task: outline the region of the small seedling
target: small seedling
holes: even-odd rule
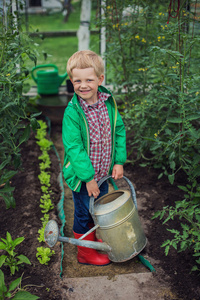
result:
[[[37,142],[37,143],[42,151],[45,150],[49,150],[53,144],[52,142],[45,138],[42,139]]]
[[[43,194],[45,195],[41,196],[40,201],[41,202],[40,206],[42,209],[42,213],[47,213],[52,209],[54,208],[54,205],[53,205],[49,194]]]
[[[45,185],[49,187],[50,185],[50,176],[47,172],[43,171],[38,175],[38,177],[42,185]]]
[[[9,267],[11,272],[11,275],[14,275],[16,270],[17,271],[19,270],[18,266],[21,264],[25,263],[27,264],[31,264],[29,260],[26,256],[22,255],[17,255],[16,251],[15,253],[14,251],[16,246],[20,244],[24,239],[24,237],[20,237],[13,240],[9,232],[7,232],[6,239],[2,238],[1,237],[2,242],[0,242],[0,250],[3,250],[7,252],[9,254],[5,255],[1,255],[0,258],[0,268],[4,265]]]
[[[45,227],[49,220],[49,214],[44,214],[44,217],[41,218],[42,224],[42,228],[38,230],[39,235],[38,240],[40,242],[45,242],[44,235]]]
[[[50,260],[51,256],[55,254],[55,251],[50,249],[51,248],[39,247],[37,249],[38,253],[37,251],[36,256],[41,264],[49,265],[48,264],[48,263]]]

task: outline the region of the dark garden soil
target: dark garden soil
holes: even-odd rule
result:
[[[36,249],[42,245],[37,241],[38,235],[38,231],[41,227],[41,221],[40,219],[43,215],[39,206],[41,194],[40,183],[38,177],[40,171],[38,158],[40,151],[33,134],[28,142],[23,146],[21,151],[23,163],[21,171],[12,179],[12,185],[16,187],[14,194],[16,201],[16,208],[7,210],[6,211],[4,203],[1,199],[0,222],[0,237],[5,239],[7,230],[10,233],[13,239],[24,236],[26,240],[16,247],[17,253],[26,255],[30,260],[33,265],[25,265],[12,278],[8,269],[3,269],[7,284],[24,273],[23,277],[22,286],[32,293],[38,296],[43,300],[58,300],[62,299],[60,290],[62,286],[62,281],[60,278],[60,268],[61,254],[59,242],[54,248],[56,253],[52,258],[48,266],[41,265],[36,257]],[[182,192],[173,185],[169,184],[166,178],[157,179],[159,171],[153,169],[143,168],[137,164],[133,165],[129,164],[125,166],[125,176],[131,180],[135,188],[138,202],[138,210],[148,241],[147,245],[141,254],[148,259],[156,270],[154,274],[158,281],[163,282],[167,282],[173,292],[163,295],[163,299],[180,299],[195,300],[200,299],[200,279],[197,273],[189,273],[195,262],[194,258],[190,252],[178,253],[175,250],[171,249],[168,256],[165,256],[164,251],[160,246],[165,240],[172,237],[166,228],[180,228],[180,223],[178,220],[170,221],[164,226],[159,219],[151,220],[153,214],[164,206],[174,204],[174,202],[183,198]],[[113,263],[104,269],[100,267],[97,268],[89,266],[81,265],[76,262],[76,247],[65,243],[64,248],[65,252],[63,264],[63,278],[87,276],[98,276],[105,275],[111,278],[118,274],[126,273],[149,272],[136,258],[124,263],[118,264]],[[60,188],[58,178],[60,171],[59,162],[54,150],[52,148],[50,155],[52,164],[50,169],[51,175],[51,182],[52,198],[55,208],[50,214],[50,218],[56,220],[60,226],[57,210],[56,206],[60,199]],[[65,236],[72,236],[73,203],[67,200],[65,206],[66,223]],[[53,125],[51,135],[58,152],[62,149],[61,138],[61,125]],[[176,180],[176,184],[182,185],[185,181],[184,176],[180,174]]]

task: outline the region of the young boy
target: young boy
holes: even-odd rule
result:
[[[108,185],[106,181],[98,188],[97,182],[106,175],[111,174],[114,179],[118,179],[123,177],[123,165],[126,160],[126,138],[125,129],[115,101],[110,92],[101,85],[104,79],[104,66],[102,58],[95,53],[89,50],[75,52],[68,61],[67,66],[68,75],[74,87],[75,93],[71,101],[68,105],[64,113],[62,134],[65,153],[63,170],[64,178],[69,187],[72,191],[74,203],[74,222],[73,229],[75,238],[79,238],[89,230],[93,221],[89,211],[90,196],[94,196],[95,199],[108,193]],[[78,246],[78,254],[77,258],[80,263],[96,265],[106,265],[110,262],[107,255],[97,252],[96,250]],[[84,240],[96,241],[95,232],[91,232]]]

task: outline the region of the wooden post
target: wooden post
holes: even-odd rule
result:
[[[104,55],[106,51],[106,27],[101,25],[100,32],[100,54],[103,60],[104,64],[104,68],[105,72],[104,76],[104,80],[102,84],[105,85],[106,83],[106,60],[104,56]],[[101,14],[100,12],[101,21],[103,20],[104,16],[104,11],[106,8],[106,1],[104,0],[102,0],[100,1],[101,5]]]
[[[81,10],[80,25],[79,29],[77,33],[78,41],[78,50],[87,50],[89,49],[90,37],[90,32],[89,27],[90,23],[91,11],[91,0],[82,0]]]
[[[17,29],[18,27],[18,21],[16,16],[15,13],[18,9],[17,4],[17,0],[13,1],[12,2],[12,11],[14,23],[16,27]],[[20,72],[20,64],[18,63],[16,63],[16,73],[19,74]],[[18,30],[13,30],[16,32],[18,32]]]

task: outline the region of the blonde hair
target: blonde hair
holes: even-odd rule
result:
[[[67,71],[69,78],[72,78],[72,70],[76,68],[79,69],[92,68],[90,67],[94,68],[95,73],[97,76],[98,77],[102,74],[104,73],[104,64],[102,58],[94,52],[89,50],[81,50],[83,51],[78,51],[73,54],[69,59],[67,63]]]

